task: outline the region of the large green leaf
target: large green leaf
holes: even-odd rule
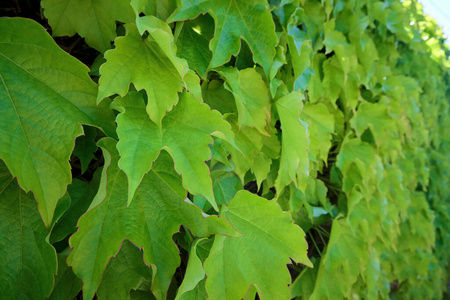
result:
[[[102,274],[110,258],[117,253],[124,239],[128,239],[138,247],[144,249],[144,260],[147,265],[154,264],[152,290],[157,299],[164,299],[172,277],[180,262],[179,252],[171,236],[179,230],[181,224],[187,225],[195,236],[204,237],[217,233],[223,234],[236,235],[235,231],[228,222],[215,216],[204,217],[199,208],[185,201],[186,193],[181,184],[181,179],[174,169],[172,160],[166,152],[162,153],[150,172],[143,179],[136,192],[134,201],[127,207],[127,179],[125,173],[118,166],[119,157],[114,140],[107,138],[99,142],[105,157],[105,167],[103,171],[99,192],[91,205],[92,209],[82,216],[78,223],[79,230],[70,238],[70,245],[74,248],[68,258],[68,262],[75,272],[84,282],[83,291],[84,299],[92,299],[102,278]],[[101,190],[106,186],[106,191]]]
[[[270,201],[242,190],[236,194],[234,199],[221,211],[220,216],[228,220],[243,236],[237,238],[235,237],[216,236],[210,256],[205,262],[204,267],[207,275],[206,286],[210,299],[241,299],[245,297],[251,286],[255,285],[261,298],[268,299],[290,299],[290,293],[288,285],[291,281],[286,264],[291,262],[289,257],[296,261],[312,267],[311,263],[307,257],[307,244],[304,238],[304,233],[298,226],[294,225],[289,213],[283,213],[276,201]]]
[[[183,177],[183,184],[191,194],[202,194],[215,207],[215,203],[209,170],[204,161],[211,159],[211,154],[208,144],[213,142],[211,135],[215,132],[223,133],[230,141],[234,140],[230,125],[225,122],[217,111],[213,111],[205,104],[201,104],[189,93],[182,94],[179,103],[172,111],[167,114],[162,123],[163,133],[150,119],[146,113],[144,100],[139,93],[130,93],[127,97],[115,100],[113,106],[123,112],[117,117],[119,139],[118,148],[121,158],[118,165],[125,171],[129,179],[129,203],[133,197],[136,189],[145,173],[149,171],[153,162],[162,148],[167,149],[174,159],[176,169]]]
[[[54,282],[53,278],[57,270],[57,264],[56,251],[46,240],[48,233],[40,216],[32,193],[25,193],[19,186],[16,179],[12,177],[4,163],[0,159],[0,290],[2,299],[42,299],[51,293]]]
[[[0,19],[0,102],[0,108],[2,115],[0,122],[0,158],[4,160],[13,175],[18,178],[20,186],[26,191],[32,190],[39,204],[39,210],[47,227],[51,223],[57,201],[65,194],[67,185],[72,181],[70,167],[68,161],[74,146],[74,139],[83,133],[80,123],[102,127],[111,136],[115,136],[113,112],[108,108],[108,101],[97,107],[95,101],[97,86],[88,76],[88,68],[59,48],[41,25],[29,19]]]
[[[124,97],[128,92],[131,81],[138,90],[145,89],[148,98],[147,113],[154,122],[159,125],[164,116],[178,101],[178,92],[182,91],[183,78],[187,71],[187,64],[175,56],[176,52],[171,31],[167,24],[153,17],[140,18],[140,29],[133,24],[126,24],[126,35],[115,40],[116,48],[105,53],[106,63],[101,66],[100,71],[98,101],[116,93]],[[146,39],[141,38],[142,30],[146,30],[149,34]]]
[[[130,5],[130,0],[116,0],[112,2],[108,0],[42,0],[41,5],[44,10],[44,14],[48,19],[51,26],[54,36],[71,36],[77,33],[86,40],[86,43],[100,52],[103,52],[111,48],[111,42],[116,36],[116,21],[125,22],[133,22],[135,15]]]
[[[309,138],[307,134],[308,126],[300,118],[300,112],[303,106],[302,101],[302,96],[300,92],[293,92],[277,100],[276,106],[280,119],[282,134],[282,145],[280,166],[278,176],[276,180],[275,186],[279,194],[285,186],[292,182],[297,186],[304,186],[306,183],[306,179],[309,174],[309,161],[308,154]]]
[[[275,26],[268,8],[267,2],[263,0],[255,0],[250,2],[245,0],[232,0],[228,1],[224,0],[182,0],[181,5],[169,19],[168,22],[192,19],[201,14],[210,12],[215,21],[215,33],[209,47],[214,54],[208,68],[214,68],[222,65],[230,60],[231,55],[237,55],[240,49],[240,39],[244,39],[248,44],[253,53],[254,61],[262,66],[268,75],[272,62],[276,52],[275,49],[278,39],[275,33]]]

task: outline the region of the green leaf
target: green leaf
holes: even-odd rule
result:
[[[250,169],[254,162],[255,153],[259,152],[263,146],[262,141],[262,136],[256,129],[246,126],[239,128],[236,121],[237,121],[235,117],[230,115],[227,120],[232,126],[233,131],[235,134],[235,142],[239,150],[229,146],[229,150],[231,154],[231,160],[234,165],[234,172],[238,175],[243,183],[246,172]]]
[[[183,281],[178,290],[175,300],[184,299],[192,299],[195,294],[199,292],[200,287],[196,286],[204,284],[204,279],[206,275],[203,266],[201,259],[197,256],[197,245],[203,240],[196,240],[192,245],[189,254],[189,258],[186,269],[186,273],[184,277]],[[193,299],[199,299],[198,297]]]
[[[214,35],[214,20],[207,14],[203,15],[200,15],[193,20],[189,20],[185,21],[180,32],[176,42],[177,46],[177,55],[182,58],[185,58],[189,63],[189,67],[197,72],[202,78],[205,75],[212,57],[212,53],[209,49],[209,44]]]
[[[87,126],[83,127],[84,135],[78,137],[75,142],[75,147],[72,153],[79,158],[81,165],[81,174],[85,173],[91,161],[94,157],[94,153],[98,148],[94,140],[97,134],[96,129],[91,127]]]
[[[209,258],[205,261],[204,266],[207,275],[206,288],[211,299],[241,299],[245,297],[250,287],[254,284],[261,298],[284,299],[290,299],[290,293],[288,285],[291,281],[286,264],[290,263],[289,257],[308,266],[313,267],[307,256],[307,244],[304,238],[304,233],[298,226],[294,225],[289,213],[283,213],[275,200],[270,201],[252,194],[247,191],[241,190],[236,195],[234,199],[221,211],[220,216],[228,220],[243,236],[235,238],[222,236],[216,236]]]
[[[55,283],[51,296],[50,294],[49,300],[70,299],[74,299],[78,294],[81,290],[82,286],[81,280],[76,277],[71,268],[69,268],[66,262],[67,256],[70,251],[65,251],[58,255],[58,271],[55,277]]]
[[[189,70],[186,74],[184,78],[185,85],[187,90],[188,91],[193,95],[195,99],[201,103],[203,103],[203,99],[202,94],[200,83],[200,79],[196,73],[192,70]]]
[[[337,157],[336,164],[343,173],[343,175],[347,173],[352,163],[355,162],[359,171],[362,176],[367,176],[375,171],[373,167],[376,162],[374,149],[372,148],[370,144],[361,141],[357,139],[346,139],[342,144],[340,152]]]
[[[72,181],[70,167],[68,161],[74,146],[74,139],[83,133],[80,123],[95,126],[101,126],[108,135],[115,136],[113,112],[108,108],[108,101],[96,107],[95,100],[97,86],[88,76],[88,68],[59,48],[41,25],[29,19],[12,18],[10,19],[0,19],[0,70],[0,106],[2,114],[0,121],[0,158],[4,160],[13,175],[18,178],[20,186],[26,191],[32,190],[39,204],[39,210],[44,221],[48,227],[51,223],[57,202],[65,193],[67,185]]]
[[[143,12],[146,15],[152,15],[162,20],[165,20],[172,14],[176,7],[176,0],[160,0],[156,1],[150,0],[131,0],[131,6],[135,9],[136,15],[138,15]]]
[[[85,38],[87,44],[100,52],[103,52],[111,48],[111,42],[116,36],[116,21],[127,23],[134,20],[135,15],[130,5],[130,0],[116,0],[113,5],[107,0],[96,1],[92,0],[42,0],[41,5],[44,10],[44,14],[48,19],[54,36],[71,36],[76,33]]]
[[[326,253],[321,260],[314,289],[310,299],[332,299],[337,298],[342,299],[350,296],[351,287],[356,281],[361,269],[366,265],[368,258],[367,248],[368,246],[363,238],[354,234],[351,228],[345,219],[334,221]]]
[[[279,99],[275,103],[280,119],[282,134],[282,143],[280,167],[275,184],[278,193],[281,193],[282,189],[292,181],[296,187],[306,185],[306,179],[309,175],[309,161],[308,154],[309,138],[307,134],[308,126],[303,122],[299,118],[301,110],[303,106],[302,99],[302,94],[299,92],[293,92]]]
[[[270,114],[270,102],[269,91],[261,76],[254,68],[250,68],[239,71],[233,68],[221,68],[217,70],[226,80],[225,88],[233,93],[238,113],[239,127],[240,128],[245,125],[256,128],[260,133],[267,135],[266,127]]]
[[[309,147],[310,151],[310,155],[312,155],[313,161],[323,160],[326,164],[329,150],[331,147],[331,138],[335,130],[334,122],[334,116],[330,113],[325,105],[321,103],[311,106],[309,102],[303,109],[300,117],[305,121],[309,123],[308,129],[309,131],[310,143]]]
[[[318,267],[317,266],[320,262],[313,261],[315,267],[311,269],[312,268],[305,268],[290,286],[291,298],[303,297],[304,298],[309,299],[313,291],[317,276]]]
[[[212,59],[209,65],[209,69],[217,67],[222,65],[229,61],[232,55],[236,56],[240,49],[240,38],[244,39],[248,44],[253,53],[254,61],[262,66],[268,75],[275,53],[275,47],[278,41],[275,31],[275,26],[268,8],[267,2],[262,0],[255,0],[251,2],[240,0],[227,1],[223,0],[214,1],[208,0],[181,0],[181,5],[169,19],[168,22],[179,21],[188,19],[192,19],[199,15],[208,12],[213,16],[215,23],[215,28],[214,37],[211,41],[209,46],[213,54]]]
[[[228,204],[239,190],[243,189],[242,183],[236,175],[233,172],[215,171],[210,173],[213,181],[213,189],[216,200],[218,204]]]
[[[19,187],[17,180],[13,178],[5,164],[0,159],[0,276],[0,289],[3,297],[10,299],[42,299],[51,293],[54,282],[53,277],[57,270],[57,264],[56,251],[46,240],[48,233],[42,220],[32,193],[26,193]]]
[[[139,249],[128,240],[124,240],[120,248],[120,250],[109,262],[107,267],[103,273],[102,280],[97,293],[98,299],[109,299],[128,300],[130,296],[130,290],[132,289],[137,290],[141,285],[148,287],[147,291],[150,295],[150,287],[152,276],[152,269],[143,262],[143,251]]]
[[[125,98],[115,100],[114,107],[123,112],[117,117],[119,139],[118,148],[121,158],[119,164],[129,178],[129,203],[133,197],[136,189],[145,173],[149,171],[153,162],[162,148],[166,149],[172,156],[175,162],[175,168],[183,177],[183,184],[191,194],[202,194],[216,208],[209,170],[205,162],[212,157],[208,145],[213,142],[211,134],[226,136],[229,141],[233,141],[233,135],[229,124],[225,122],[217,111],[213,111],[205,104],[200,104],[189,92],[181,95],[179,104],[165,117],[162,123],[163,132],[161,133],[156,124],[151,121],[146,114],[144,101],[138,93],[131,93]]]
[[[376,144],[379,146],[387,142],[391,145],[399,144],[399,138],[397,134],[397,129],[395,120],[389,115],[389,101],[386,97],[380,103],[369,103],[365,102],[360,104],[354,116],[350,121],[351,126],[356,129],[356,134],[360,137],[367,128],[370,128],[372,134],[373,134]],[[399,149],[402,146],[398,145]],[[394,143],[396,139],[398,142]]]
[[[212,109],[216,109],[223,114],[237,112],[236,104],[235,103],[235,99],[233,95],[229,90],[225,89],[223,82],[219,80],[211,80],[208,82],[205,81],[202,85],[202,92],[204,100]]]
[[[180,262],[179,252],[172,239],[172,235],[179,230],[181,224],[187,225],[195,236],[204,237],[217,233],[221,234],[236,235],[235,231],[226,221],[215,216],[204,217],[199,208],[184,200],[187,194],[181,183],[181,179],[173,168],[173,162],[169,155],[163,152],[155,163],[152,169],[143,179],[136,192],[135,199],[127,207],[127,179],[125,173],[118,166],[119,157],[114,140],[107,138],[99,141],[105,157],[105,166],[102,176],[99,193],[91,206],[92,209],[82,216],[78,223],[79,230],[71,237],[70,244],[73,249],[67,261],[74,271],[84,282],[83,291],[84,299],[92,299],[100,282],[104,270],[109,260],[119,249],[124,239],[128,239],[138,247],[144,249],[144,261],[147,265],[154,264],[152,290],[157,299],[164,299],[172,277]],[[106,187],[106,191],[102,192],[102,187]]]
[[[86,182],[75,178],[72,183],[68,187],[68,193],[70,196],[71,203],[67,210],[57,221],[52,230],[50,237],[50,242],[53,243],[62,240],[70,234],[76,232],[76,227],[78,219],[87,211],[98,190],[101,172],[98,172],[102,169],[97,169],[93,179],[91,182]]]
[[[187,71],[187,64],[175,56],[176,51],[171,31],[165,23],[153,17],[147,17],[141,22],[142,30],[146,30],[149,34],[147,38],[143,40],[135,24],[126,24],[126,35],[115,40],[116,48],[105,53],[106,63],[101,66],[100,71],[98,101],[116,93],[123,97],[128,93],[130,83],[132,82],[137,90],[145,89],[148,99],[147,112],[153,122],[160,126],[164,116],[178,101],[178,94],[184,85],[183,78]]]
[[[335,103],[339,96],[342,88],[344,85],[345,75],[339,62],[335,55],[331,59],[327,60],[323,63],[323,69],[324,77],[322,83],[325,90],[325,94],[332,103]]]

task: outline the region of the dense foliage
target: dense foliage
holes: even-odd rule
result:
[[[130,0],[42,0],[35,18],[0,18],[0,290],[2,299],[72,299],[76,297],[107,299],[255,299],[256,294],[262,299],[439,299],[445,296],[450,269],[450,178],[449,51],[435,22],[422,14],[417,0]],[[78,34],[80,38],[59,38]]]

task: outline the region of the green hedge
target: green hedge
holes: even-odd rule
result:
[[[255,299],[256,294],[262,299],[441,299],[449,295],[447,283],[450,273],[450,180],[449,49],[436,22],[423,14],[417,0],[129,0],[101,1],[41,0],[40,7],[17,2],[9,11],[20,17],[20,5],[32,11],[35,18],[0,18],[0,285],[1,299],[93,299]]]

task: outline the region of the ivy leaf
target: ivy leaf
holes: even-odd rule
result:
[[[309,123],[308,129],[311,143],[310,141],[309,149],[314,161],[322,160],[326,164],[329,150],[331,147],[331,140],[334,129],[334,116],[330,113],[325,105],[321,103],[311,106],[309,102],[302,110],[302,119]]]
[[[224,115],[228,113],[233,113],[237,112],[234,95],[228,90],[224,88],[223,81],[213,79],[208,82],[205,81],[202,85],[202,93],[204,100],[212,109],[216,109]]]
[[[198,100],[198,102],[203,103],[202,91],[201,88],[200,83],[200,79],[197,74],[193,70],[189,70],[186,74],[184,78],[184,82],[187,90],[188,91],[194,96],[194,98]]]
[[[52,229],[50,237],[50,242],[52,243],[62,240],[70,234],[75,233],[78,219],[85,213],[97,193],[100,179],[100,169],[97,169],[92,180],[89,183],[75,178],[72,183],[68,187],[68,193],[70,196],[71,203],[67,210],[57,221]]]
[[[347,173],[352,163],[355,162],[360,174],[366,176],[375,172],[374,166],[376,162],[375,156],[375,152],[371,145],[367,143],[357,139],[346,139],[342,142],[340,153],[338,154],[336,164],[342,172],[343,174]]]
[[[333,56],[330,60],[326,60],[323,64],[323,69],[324,77],[322,83],[325,90],[325,94],[332,103],[335,103],[339,96],[344,85],[345,75],[342,69],[341,65],[336,56]]]
[[[356,129],[356,134],[360,137],[367,128],[370,128],[376,143],[379,146],[387,142],[391,144],[399,144],[394,141],[399,139],[396,126],[395,121],[389,114],[389,103],[386,97],[378,103],[361,103],[358,108],[354,116],[350,121],[351,126]]]
[[[200,15],[193,20],[189,20],[185,21],[180,32],[176,42],[177,46],[177,54],[178,56],[186,59],[189,63],[189,68],[196,70],[198,74],[202,77],[205,75],[212,57],[212,53],[209,49],[209,44],[214,35],[214,24],[213,20],[209,15],[205,14],[206,15]]]
[[[76,277],[71,268],[69,268],[66,262],[67,256],[69,251],[64,250],[63,253],[58,254],[58,272],[55,278],[55,283],[51,296],[50,294],[49,300],[68,299],[74,299],[78,294],[81,290],[82,286],[81,280]]]
[[[143,40],[135,24],[126,24],[126,35],[115,40],[116,48],[105,53],[106,63],[101,66],[100,71],[98,101],[116,93],[123,97],[128,93],[129,85],[132,81],[137,90],[145,89],[148,97],[147,112],[153,122],[160,126],[164,116],[178,101],[178,94],[184,85],[183,78],[187,71],[187,64],[174,56],[176,52],[174,48],[173,37],[169,27],[161,21],[153,17],[148,17],[140,22],[141,30],[146,30],[150,33],[147,38]]]
[[[153,162],[162,148],[167,149],[174,159],[176,169],[183,177],[183,184],[191,194],[202,194],[217,209],[214,198],[211,180],[208,167],[204,162],[212,157],[208,144],[213,142],[211,134],[226,136],[229,141],[233,141],[233,134],[228,123],[224,121],[219,112],[210,110],[206,104],[201,104],[188,93],[181,94],[179,103],[172,111],[167,114],[162,123],[163,132],[161,133],[157,126],[148,117],[145,111],[145,105],[142,96],[136,93],[131,93],[125,98],[114,100],[114,107],[123,112],[117,117],[119,139],[118,148],[121,158],[118,165],[125,171],[129,179],[129,194],[128,203],[132,199],[136,189],[145,173],[149,171]]]
[[[309,173],[309,161],[308,154],[309,138],[307,134],[308,126],[299,119],[300,113],[303,106],[302,101],[302,97],[300,92],[293,92],[281,98],[275,103],[280,119],[282,134],[282,145],[280,166],[278,176],[275,183],[277,194],[281,192],[283,188],[291,182],[296,186],[304,186]]]
[[[48,233],[42,220],[32,193],[26,193],[19,187],[17,180],[13,178],[5,164],[0,159],[0,276],[0,289],[3,297],[11,299],[42,299],[50,294],[54,285],[53,277],[57,270],[57,264],[56,251],[46,240]]]
[[[112,3],[108,0],[102,0],[98,1],[90,0],[42,0],[41,5],[44,10],[45,17],[48,18],[54,36],[71,36],[76,33],[85,38],[87,44],[100,52],[103,52],[111,48],[111,42],[116,36],[116,21],[127,23],[134,21],[135,15],[130,5],[130,0],[117,0]]]
[[[357,236],[353,233],[352,228],[344,219],[334,221],[326,253],[321,260],[313,293],[310,299],[314,300],[317,299],[345,298],[350,296],[350,291],[351,287],[356,281],[362,267],[366,264],[368,258],[367,247],[365,240]]]
[[[155,16],[161,20],[165,20],[172,14],[176,7],[176,0],[160,0],[156,1],[150,0],[131,0],[131,5],[134,9],[137,15],[143,13],[148,16],[149,15]]]
[[[204,217],[199,208],[185,201],[186,193],[181,183],[181,179],[173,168],[173,161],[167,153],[163,152],[155,163],[152,169],[143,179],[136,192],[135,200],[127,207],[127,179],[125,173],[118,166],[119,157],[115,141],[109,138],[99,140],[99,145],[103,150],[105,161],[99,192],[94,200],[90,210],[79,219],[78,225],[79,229],[70,239],[70,245],[73,249],[67,261],[74,271],[84,282],[83,291],[84,299],[92,299],[102,278],[102,274],[110,258],[117,253],[124,239],[128,239],[138,247],[144,249],[144,261],[147,265],[154,264],[152,290],[157,299],[164,299],[172,277],[180,262],[179,252],[171,236],[179,230],[181,224],[187,225],[194,235],[204,237],[217,233],[235,236],[236,232],[226,221],[215,216]],[[101,191],[105,186],[107,191]]]
[[[87,127],[83,127],[84,134],[76,139],[75,143],[75,147],[73,151],[73,155],[75,155],[79,158],[81,165],[81,174],[85,173],[91,161],[94,157],[94,153],[98,148],[94,140],[96,138],[97,132],[95,128],[90,127],[86,126]]]
[[[221,68],[217,70],[226,80],[225,88],[233,93],[238,113],[238,118],[239,128],[245,125],[256,128],[262,134],[268,135],[265,128],[270,115],[270,102],[269,91],[261,76],[254,68],[250,68],[239,71],[234,68]]]
[[[246,172],[250,169],[254,162],[255,153],[259,152],[263,146],[262,141],[262,135],[254,128],[246,126],[239,128],[237,124],[236,119],[233,115],[230,115],[227,120],[232,126],[232,129],[235,134],[235,142],[239,150],[232,147],[228,147],[231,154],[231,158],[234,165],[234,172],[238,175],[243,183]]]
[[[276,201],[269,201],[242,189],[227,206],[223,206],[220,216],[228,220],[243,236],[236,238],[216,236],[209,256],[203,265],[207,275],[206,288],[211,299],[244,299],[249,289],[253,284],[257,288],[261,298],[290,299],[290,293],[288,285],[291,281],[286,264],[290,263],[289,257],[308,266],[313,267],[307,256],[307,244],[304,238],[304,233],[298,226],[294,225],[289,213],[283,213]]]
[[[213,16],[215,23],[215,30],[214,37],[211,41],[209,46],[213,54],[212,59],[209,65],[209,69],[220,66],[229,61],[232,55],[236,56],[239,52],[240,48],[240,38],[244,39],[248,44],[253,53],[254,61],[262,66],[268,75],[275,55],[275,48],[278,41],[275,31],[275,26],[266,1],[260,0],[255,0],[251,2],[243,0],[226,1],[224,0],[215,1],[207,0],[182,0],[181,5],[169,19],[168,22],[180,21],[182,20],[193,19],[200,14],[208,12]]]
[[[112,299],[125,300],[129,299],[131,289],[137,290],[141,285],[148,286],[147,292],[150,294],[150,288],[152,276],[152,269],[143,262],[143,251],[139,249],[128,240],[124,240],[120,248],[120,250],[110,261],[107,267],[103,273],[102,280],[97,293],[99,299]]]
[[[189,259],[187,265],[185,276],[182,283],[179,288],[175,300],[184,299],[200,299],[193,297],[199,292],[200,288],[196,286],[203,284],[203,291],[204,289],[204,279],[206,275],[203,267],[201,259],[197,256],[197,245],[203,240],[196,240],[192,245],[189,254]]]
[[[108,101],[97,107],[95,101],[97,86],[88,75],[89,68],[59,48],[41,25],[29,19],[12,18],[0,20],[0,101],[2,116],[0,120],[0,158],[4,160],[13,175],[18,178],[20,186],[26,191],[32,190],[39,204],[39,210],[46,226],[51,224],[57,201],[65,194],[67,185],[72,181],[71,170],[68,161],[74,146],[74,139],[83,133],[80,123],[100,127],[110,136],[115,136],[114,116]]]

